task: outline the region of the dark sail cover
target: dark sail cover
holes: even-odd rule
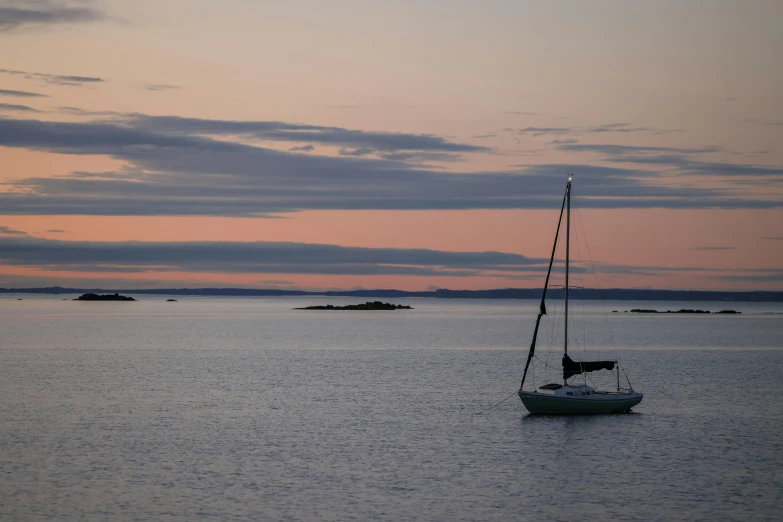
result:
[[[590,372],[603,369],[609,370],[613,370],[615,366],[615,361],[586,361],[582,362],[574,361],[567,355],[564,355],[562,360],[563,370],[563,376],[564,380],[584,372]]]

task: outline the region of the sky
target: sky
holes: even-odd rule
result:
[[[783,30],[783,2],[772,0],[609,1],[441,0],[288,0],[284,2],[180,0],[0,0],[0,287],[64,286],[113,288],[232,287],[299,289],[397,288],[406,290],[541,287],[568,174],[573,176],[571,258],[577,285],[590,287],[716,290],[783,290]],[[563,241],[556,254],[555,283],[563,278]]]

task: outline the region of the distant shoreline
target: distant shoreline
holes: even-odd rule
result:
[[[445,289],[418,292],[387,289],[331,291],[315,292],[292,290],[230,288],[111,289],[46,287],[44,288],[0,288],[0,294],[46,294],[51,295],[97,293],[114,293],[144,295],[164,295],[218,297],[273,297],[306,296],[348,297],[367,298],[394,298],[419,297],[449,299],[540,299],[542,289],[449,290]],[[589,289],[574,289],[569,292],[571,298],[587,300],[680,301],[769,302],[783,302],[783,291],[698,291],[676,290],[612,289],[599,290]],[[548,296],[552,298],[562,297],[563,289],[548,289]]]

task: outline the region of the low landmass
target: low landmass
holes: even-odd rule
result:
[[[78,298],[73,300],[86,301],[137,301],[133,298],[128,296],[121,295],[118,293],[111,294],[107,294],[85,293]]]
[[[656,314],[660,313],[671,314],[712,314],[710,313],[719,314],[741,314],[742,312],[731,310],[723,310],[714,312],[698,309],[682,309],[674,311],[672,310],[660,311],[652,309],[631,309],[630,313]],[[618,313],[618,310],[613,310],[613,313]],[[623,312],[628,312],[627,310]]]
[[[385,303],[378,301],[368,302],[362,304],[341,306],[327,305],[319,305],[300,308],[295,308],[295,310],[387,310],[410,309],[414,309],[410,306],[402,305],[397,305],[389,303]]]
[[[130,293],[138,295],[188,296],[241,296],[245,297],[300,296],[323,296],[369,298],[397,298],[416,297],[439,298],[524,299],[540,299],[542,290],[538,288],[516,288],[477,290],[462,290],[440,289],[428,291],[406,291],[390,289],[376,289],[321,291],[313,291],[243,288],[186,288],[140,289],[67,288],[57,286],[40,288],[0,288],[0,293],[59,294],[108,293]],[[568,293],[571,299],[593,300],[678,301],[774,302],[783,302],[783,291],[721,291],[681,290],[627,289],[573,289]],[[563,297],[563,289],[549,288],[548,297],[555,299]]]

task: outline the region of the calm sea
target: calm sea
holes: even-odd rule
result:
[[[0,309],[0,520],[17,520],[639,520],[781,520],[783,498],[783,304],[627,302],[606,303],[577,302],[572,310],[573,352],[619,358],[635,388],[646,396],[632,414],[568,417],[529,417],[516,395],[477,416],[517,390],[538,306],[530,301],[402,299],[416,310],[387,312],[292,311],[298,305],[358,302],[339,298],[219,299],[143,296],[135,303],[83,303],[53,297],[3,296]],[[640,315],[622,312],[637,307],[663,309],[693,308],[742,310],[738,316]],[[560,346],[555,320],[542,326],[539,362],[558,362]],[[532,376],[539,385],[549,378],[542,371]],[[559,310],[552,306],[549,319],[557,320]]]

